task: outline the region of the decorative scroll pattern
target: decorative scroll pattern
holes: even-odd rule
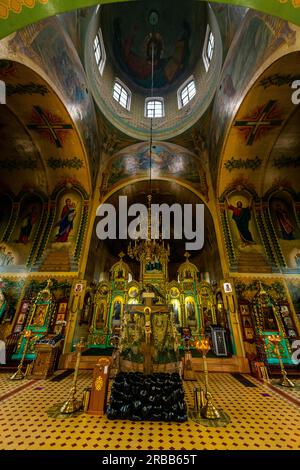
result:
[[[27,25],[56,14],[81,8],[84,8],[103,3],[114,3],[126,0],[0,0],[0,39]],[[209,0],[218,3],[232,4],[250,8],[275,16],[294,23],[300,26],[300,0]]]
[[[48,3],[49,0],[3,0],[1,1],[0,2],[0,19],[7,19],[9,15],[11,12],[17,14],[18,14],[22,13],[23,7],[31,8],[31,9],[35,7],[38,2],[44,5]]]
[[[289,2],[291,2],[293,7],[296,8],[300,7],[300,0],[276,0],[280,3],[285,4]]]

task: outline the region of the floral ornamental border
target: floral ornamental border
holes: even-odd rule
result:
[[[262,164],[262,159],[257,156],[254,159],[248,158],[245,160],[241,159],[243,158],[237,159],[236,160],[233,156],[230,160],[227,160],[224,164],[224,168],[228,170],[230,172],[234,170],[239,170],[243,169],[248,170],[253,170],[253,171],[259,168]]]
[[[0,0],[0,39],[3,38],[24,27],[46,18],[62,13],[80,8],[85,8],[101,4],[117,3],[127,1],[137,1],[135,0]],[[300,0],[202,0],[209,2],[228,4],[249,8],[274,16],[293,23],[300,26]]]
[[[274,159],[272,164],[273,166],[274,167],[278,169],[285,168],[293,167],[295,168],[300,166],[300,155],[298,156],[284,156],[284,155],[280,157]]]
[[[11,11],[12,13],[18,14],[22,13],[23,7],[31,8],[31,9],[35,7],[37,2],[41,3],[43,5],[47,4],[49,0],[1,0],[0,3],[0,19],[7,19]]]
[[[285,4],[291,1],[292,2],[292,6],[295,8],[296,8],[300,7],[300,0],[277,0],[280,2],[278,3]]]

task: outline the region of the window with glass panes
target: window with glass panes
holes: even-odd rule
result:
[[[164,116],[164,106],[163,99],[151,99],[146,102],[146,117],[151,118],[160,118]]]
[[[102,36],[101,30],[99,30],[94,40],[94,53],[97,65],[99,70],[101,74],[102,75],[104,68],[106,59],[106,55],[103,41]]]
[[[214,51],[214,48],[215,42],[213,33],[210,31],[208,40],[207,44],[207,48],[206,52],[207,58],[209,62],[210,63],[212,59]]]
[[[196,89],[195,82],[194,80],[190,80],[183,88],[180,93],[180,99],[182,108],[183,107],[189,103],[196,94]]]
[[[126,109],[129,109],[129,94],[127,90],[117,81],[116,81],[114,85],[113,92],[113,97],[120,105]]]

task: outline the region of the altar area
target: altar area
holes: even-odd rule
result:
[[[177,279],[170,280],[168,272],[168,254],[166,249],[158,259],[150,263],[144,257],[140,261],[140,275],[138,280],[133,279],[129,266],[124,260],[124,253],[120,253],[120,260],[110,268],[110,281],[102,281],[96,288],[92,309],[92,317],[87,340],[88,347],[82,358],[82,364],[84,368],[85,358],[104,355],[111,347],[115,337],[121,338],[122,349],[121,356],[125,368],[125,361],[135,363],[134,370],[143,370],[144,355],[141,350],[142,345],[147,344],[146,335],[154,335],[153,345],[155,358],[153,368],[157,371],[164,370],[173,371],[178,370],[179,352],[184,350],[184,332],[189,335],[191,345],[206,335],[210,337],[215,357],[230,359],[234,354],[230,330],[230,321],[224,304],[225,296],[220,286],[212,285],[203,279],[197,267],[189,261],[189,253],[184,254],[186,259],[179,267]]]
[[[76,360],[75,344],[84,336],[86,346],[81,358],[80,369],[92,369],[100,357],[112,357],[114,363],[118,349],[118,367],[127,372],[146,372],[145,367],[151,372],[181,373],[185,351],[189,349],[191,362],[195,371],[203,370],[202,359],[194,345],[206,337],[211,345],[207,359],[208,369],[212,372],[249,373],[256,375],[255,364],[260,363],[279,367],[278,359],[268,338],[275,335],[280,336],[280,351],[283,364],[292,367],[292,332],[290,307],[279,284],[270,284],[263,280],[254,282],[248,286],[232,279],[227,280],[211,281],[208,273],[202,272],[191,262],[189,253],[185,252],[185,260],[178,265],[176,275],[169,276],[169,253],[166,247],[160,254],[149,261],[145,254],[140,257],[138,274],[133,272],[123,252],[119,253],[119,260],[113,263],[108,271],[105,279],[97,283],[91,283],[83,279],[77,279],[71,283],[59,283],[48,280],[40,284],[41,290],[25,289],[19,303],[10,336],[15,342],[12,346],[6,341],[9,350],[8,359],[18,361],[22,358],[26,345],[25,361],[35,361],[40,345],[55,345],[57,356],[51,353],[54,366],[61,369],[74,369]],[[24,334],[27,330],[31,335],[27,344]],[[9,323],[2,323],[3,329]]]
[[[189,259],[189,252],[185,256],[185,261],[179,266],[177,279],[170,279],[168,271],[168,255],[166,250],[156,262],[150,263],[141,258],[138,279],[134,279],[128,263],[124,259],[124,253],[120,253],[119,260],[111,267],[109,280],[102,281],[95,287],[93,297],[83,306],[83,310],[89,308],[90,318],[87,336],[87,348],[81,357],[80,369],[92,369],[99,357],[113,354],[113,344],[121,339],[120,361],[124,371],[143,371],[145,358],[149,356],[144,354],[142,350],[146,344],[146,328],[153,337],[151,351],[154,372],[178,372],[182,366],[185,344],[185,339],[188,334],[195,368],[201,371],[202,361],[193,344],[206,335],[210,338],[212,350],[208,358],[210,371],[249,372],[248,360],[235,352],[234,340],[230,328],[230,314],[226,308],[226,295],[222,289],[222,285],[212,285],[208,280],[208,274],[201,274],[198,269]],[[74,368],[76,352],[65,352],[60,359],[60,368]],[[78,341],[80,335],[74,330],[73,345]]]

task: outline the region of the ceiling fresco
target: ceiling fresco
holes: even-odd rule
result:
[[[232,124],[226,143],[220,168],[218,194],[220,195],[230,186],[240,184],[244,186],[250,185],[257,194],[263,196],[268,189],[281,181],[284,185],[288,185],[299,191],[300,189],[298,172],[290,170],[299,167],[299,108],[292,103],[292,90],[290,84],[290,77],[300,77],[300,51],[284,56],[267,69],[264,73],[256,82],[244,100]]]
[[[204,42],[207,22],[206,5],[195,1],[176,3],[171,0],[143,0],[136,3],[127,3],[115,5],[104,6],[101,15],[101,22],[105,43],[109,51],[109,55],[115,64],[119,75],[123,76],[130,87],[137,86],[143,89],[150,90],[152,85],[151,74],[152,70],[151,63],[151,48],[154,43],[154,89],[162,90],[166,87],[175,86],[185,81],[191,73],[198,59],[198,52]]]
[[[282,20],[249,10],[241,27],[230,48],[224,65],[220,87],[215,99],[211,126],[212,130],[210,142],[211,170],[214,177],[218,174],[218,161],[226,135],[227,130],[238,110],[247,92],[251,87],[253,80],[260,68],[263,72],[264,63],[267,64],[272,56],[274,60],[296,46],[299,28]],[[239,115],[241,121],[248,117],[253,118],[259,112],[256,100],[251,102],[251,107]],[[265,99],[259,106],[267,106],[269,101]]]
[[[2,145],[0,160],[1,169],[0,178],[1,184],[8,187],[16,194],[22,189],[29,186],[50,195],[57,185],[64,183],[74,184],[79,183],[87,192],[91,191],[89,172],[83,145],[73,121],[64,106],[47,83],[31,69],[15,62],[0,61],[0,79],[4,79],[7,84],[7,107],[1,107],[0,124],[0,133]]]
[[[158,143],[154,142],[152,149],[151,162],[150,155],[149,144],[142,143],[131,146],[117,153],[109,163],[103,174],[101,189],[102,196],[103,195],[127,181],[138,179],[150,178],[150,165],[151,167],[151,176],[154,180],[158,178],[165,179],[173,179],[182,181],[198,190],[204,196],[207,201],[209,197],[206,173],[196,157],[185,149],[173,144]]]
[[[1,143],[0,164],[0,177],[2,190],[6,188],[12,190],[17,194],[22,191],[34,187],[39,188],[41,192],[48,193],[48,188],[44,165],[38,150],[26,127],[23,125],[7,106],[1,106],[0,121],[0,139]],[[16,174],[22,175],[22,178],[15,178]],[[13,188],[10,186],[13,182]]]
[[[137,143],[136,139],[130,137],[118,130],[98,111],[97,115],[101,145],[102,154],[100,163],[101,167],[105,164],[105,160],[110,157],[114,154],[131,145]]]
[[[229,49],[233,39],[240,26],[242,21],[246,14],[248,10],[247,8],[230,5],[215,3],[211,3],[211,7],[215,13],[219,26],[222,38],[223,50],[225,58]]]
[[[300,184],[299,180],[300,166],[300,148],[299,133],[300,109],[298,105],[287,121],[272,149],[265,172],[263,187],[262,191],[264,193],[271,187],[275,185],[273,184],[288,186],[295,189],[295,191],[300,192]]]
[[[272,269],[299,273],[299,211],[300,189],[299,175],[300,157],[299,130],[300,108],[291,103],[292,83],[300,77],[300,28],[284,20],[248,9],[191,0],[175,4],[168,0],[143,0],[97,7],[47,19],[26,27],[0,42],[0,78],[7,86],[8,105],[1,108],[0,123],[1,150],[0,159],[0,188],[5,197],[0,202],[0,235],[13,253],[19,272],[32,265],[36,271],[49,272],[62,270],[83,272],[88,252],[89,237],[95,238],[93,209],[101,201],[115,201],[119,194],[128,194],[133,202],[145,202],[149,187],[150,166],[154,201],[163,202],[205,202],[207,218],[205,249],[194,256],[201,269],[206,266],[214,278],[221,278],[220,250],[224,275],[229,272],[258,272],[271,274]],[[155,46],[154,88],[165,97],[167,118],[153,122],[153,145],[150,162],[149,142],[149,121],[144,116],[144,98],[150,94],[151,84],[150,53],[152,39]],[[112,84],[116,74],[133,89],[130,113],[112,99]],[[197,98],[182,110],[178,111],[177,88],[192,72],[196,80]],[[92,44],[102,20],[107,59],[104,74],[99,74]],[[202,51],[207,21],[211,25],[215,40],[215,52],[207,73],[204,69]],[[172,248],[173,269],[183,258],[183,245]],[[90,259],[101,262],[102,248],[95,254],[95,239],[90,248]],[[104,246],[116,256],[123,247],[113,242]],[[88,49],[91,69],[100,81],[90,82],[86,53]],[[170,89],[175,100],[166,100]],[[97,102],[98,92],[106,108]],[[65,213],[69,216],[65,233]],[[244,228],[239,218],[245,216]],[[149,11],[154,13],[149,24]],[[96,112],[93,97],[98,105]]]
[[[114,6],[109,5],[97,10],[91,15],[89,23],[83,22],[84,62],[89,86],[98,109],[114,126],[122,132],[140,141],[147,140],[149,133],[149,120],[145,115],[145,100],[150,94],[150,89],[139,86],[135,83],[132,74],[122,71],[116,58],[123,46],[116,46],[114,51],[110,32],[106,31],[111,23],[110,12],[115,10]],[[199,41],[190,42],[189,49],[196,59],[196,62],[192,61],[189,67],[176,79],[177,62],[182,70],[181,60],[185,55],[189,56],[181,45],[178,50],[179,56],[165,66],[163,52],[159,52],[161,59],[157,61],[158,69],[163,63],[164,72],[159,71],[154,81],[154,89],[161,78],[165,82],[160,89],[155,89],[153,93],[159,96],[163,96],[165,101],[165,115],[163,119],[153,120],[153,135],[156,140],[166,141],[184,132],[194,125],[210,106],[217,88],[222,66],[222,42],[217,21],[212,10],[203,5],[205,12],[205,24],[209,22],[215,38],[215,49],[209,69],[206,72],[202,55],[206,26],[200,39],[202,18],[199,22]],[[196,83],[197,93],[191,102],[179,109],[177,92],[179,85],[183,84],[186,79],[190,77],[192,72]],[[125,109],[113,98],[112,89],[112,83],[115,77],[119,78],[132,93],[130,104],[130,109]],[[100,24],[107,58],[103,73],[99,73],[99,68],[96,63],[93,47],[95,37]],[[128,17],[135,18],[139,15],[134,10],[140,8],[140,2],[133,2],[125,7],[132,10],[129,14],[121,16],[123,23]],[[201,2],[191,1],[184,4],[184,8],[194,9],[196,18]],[[148,25],[143,23],[139,27],[140,34],[145,35],[150,42]],[[176,23],[185,24],[184,12],[176,10]],[[169,7],[169,17],[173,12],[174,7]],[[118,14],[125,6],[118,5]],[[143,14],[150,11],[148,6]],[[136,68],[142,71],[140,64]],[[140,18],[136,20],[138,25]],[[172,76],[174,70],[174,82]]]

